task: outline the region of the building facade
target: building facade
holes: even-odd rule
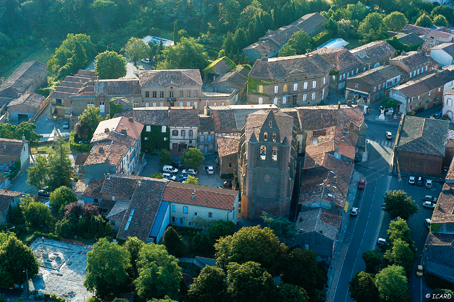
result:
[[[169,110],[170,126],[170,148],[171,154],[182,154],[185,149],[194,148],[198,148],[198,130],[200,126],[200,122],[197,109],[189,107],[176,107]]]
[[[396,51],[390,44],[385,41],[375,41],[350,50],[350,52],[354,55],[361,61],[362,65],[362,71],[364,72],[373,68],[389,64],[389,60],[394,57]]]

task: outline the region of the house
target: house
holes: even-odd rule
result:
[[[258,219],[264,211],[272,215],[284,217],[290,217],[290,204],[294,186],[296,162],[296,149],[292,147],[296,145],[296,133],[293,126],[293,117],[279,111],[263,110],[247,115],[246,123],[241,133],[238,155],[238,178],[241,190],[241,215],[247,219]]]
[[[239,193],[237,190],[223,189],[212,187],[188,184],[169,181],[165,187],[163,195],[163,202],[168,202],[170,209],[170,224],[184,227],[207,228],[213,223],[218,220],[231,221],[236,225],[238,216]]]
[[[45,98],[42,96],[33,92],[29,93],[26,93],[11,101],[7,106],[7,114],[9,119],[13,121],[19,121],[17,122],[27,121],[35,115],[45,104],[44,102]]]
[[[215,126],[213,117],[208,115],[203,114],[199,114],[199,118],[198,139],[198,144],[197,148],[201,150],[204,154],[211,153],[215,153]]]
[[[268,57],[268,58],[276,56],[285,43],[290,40],[293,34],[303,29],[311,38],[323,30],[323,24],[327,19],[318,13],[311,13],[303,16],[289,25],[285,26],[273,31],[269,29],[267,32],[259,41],[252,44],[243,49],[245,56],[249,58],[252,63],[259,58]]]
[[[192,107],[174,107],[169,110],[170,128],[170,148],[171,154],[182,154],[185,149],[198,147],[198,130],[200,126],[200,122],[198,114],[198,110]]]
[[[226,74],[230,71],[236,69],[236,64],[231,60],[227,57],[226,56],[219,58],[212,62],[203,70],[204,78],[204,82],[211,82],[217,78]]]
[[[419,51],[412,51],[408,52],[402,51],[401,55],[390,59],[390,65],[397,67],[402,71],[401,79],[400,82],[403,83],[407,82],[409,80],[414,79],[434,70],[438,68],[438,64],[432,57],[428,56],[424,53]]]
[[[42,63],[38,61],[29,61],[21,64],[6,80],[2,78],[3,81],[0,80],[0,107],[28,92],[32,92],[47,83],[47,65]]]
[[[93,146],[84,164],[84,169],[86,173],[86,180],[97,179],[108,173],[119,173],[131,176],[138,167],[141,150],[141,133],[143,129],[143,124],[134,121],[133,118],[122,117],[118,117],[108,120],[101,121],[94,133],[91,142]]]
[[[319,259],[328,262],[326,263],[331,263],[336,244],[337,239],[342,220],[342,216],[333,214],[322,208],[316,208],[312,209],[308,209],[299,213],[297,218],[296,225],[298,232],[295,239],[295,244],[302,247],[313,250]]]
[[[16,162],[20,163],[21,170],[24,171],[30,164],[30,148],[29,143],[23,136],[23,140],[0,138],[0,167],[1,171],[6,170],[11,166],[14,166]]]
[[[439,63],[442,67],[450,65],[454,63],[454,43],[445,43],[432,47],[430,50],[430,56]]]
[[[435,71],[427,75],[390,89],[389,93],[389,97],[399,102],[400,106],[399,111],[405,113],[430,108],[436,105],[441,104],[444,88],[446,84],[451,85],[454,78],[454,71],[446,70],[439,72]]]
[[[417,50],[417,48],[422,46],[423,45],[425,41],[417,35],[413,33],[400,33],[396,35],[396,36],[389,40],[387,40],[387,42],[393,45],[396,50]],[[403,47],[397,48],[399,47],[397,47],[399,43],[395,43],[394,41],[400,42],[401,43]]]
[[[115,115],[115,117],[123,116],[128,118],[132,118],[134,121],[144,125],[141,135],[141,147],[143,152],[149,153],[154,152],[157,150],[166,149],[168,150],[170,145],[170,115],[168,107],[151,107],[147,108],[141,107],[130,110],[126,110]]]
[[[384,98],[388,96],[388,89],[393,87],[399,85],[401,78],[401,72],[395,67],[389,65],[385,66],[380,66],[349,78],[346,85],[345,98],[354,100],[363,99],[365,104],[369,105],[384,99]]]
[[[328,62],[319,55],[306,54],[294,56],[274,58],[266,58],[255,61],[248,78],[248,104],[273,104],[279,107],[287,107],[304,106],[317,104],[326,99],[328,94],[329,80],[329,75],[332,64]]]
[[[77,74],[73,76],[66,76],[64,80],[60,84],[52,93],[50,96],[50,112],[51,116],[66,118],[70,118],[72,109],[71,99],[70,98],[81,90],[85,89],[86,86],[95,79],[95,72],[88,70],[79,70]]]
[[[357,154],[356,149],[358,139],[358,135],[348,130],[333,126],[324,129],[309,131],[307,135],[306,150],[304,161],[304,169],[312,168],[323,165],[323,161],[327,152],[336,158],[353,164]]]
[[[454,39],[454,35],[452,32],[448,32],[429,28],[422,27],[410,24],[406,24],[402,30],[402,32],[407,33],[413,33],[419,36],[425,36],[430,38],[433,40],[444,43],[447,42],[452,42]]]
[[[338,49],[334,48],[321,48],[310,53],[312,54],[318,54],[327,61],[332,64],[332,67],[330,73],[329,90],[336,92],[345,89],[346,79],[357,74],[361,71],[361,61],[348,50],[343,48]]]
[[[8,213],[12,207],[16,207],[20,204],[19,203],[21,197],[25,197],[25,194],[21,192],[10,191],[6,189],[1,189],[0,192],[0,225],[2,225],[8,222]]]
[[[450,91],[444,93],[443,96],[443,105],[442,114],[443,116],[446,115],[450,118],[451,121],[451,123],[454,116],[454,90],[450,90]]]
[[[133,107],[193,107],[198,108],[200,104],[201,98],[202,79],[199,69],[176,69],[172,70],[143,70],[139,71],[139,76],[142,98],[141,102]]]
[[[238,162],[237,158],[240,139],[238,136],[222,136],[217,138],[217,143],[218,161],[220,169],[220,174],[221,178],[233,178],[236,173]]]
[[[247,83],[249,68],[240,66],[224,74],[218,76],[211,82],[203,85],[202,90],[202,96],[210,106],[210,104],[216,107],[215,103],[223,106],[236,104],[239,101],[246,98],[247,88]]]
[[[364,71],[384,65],[388,65],[391,58],[394,57],[396,51],[390,44],[385,41],[375,41],[350,50],[350,52],[360,60],[362,64],[362,71]]]
[[[449,122],[442,120],[420,118],[403,114],[400,121],[394,149],[393,160],[394,167],[398,172],[403,171],[411,173],[432,175],[435,176],[440,176],[443,164],[447,142]]]

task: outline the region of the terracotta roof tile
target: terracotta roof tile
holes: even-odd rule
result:
[[[410,69],[422,64],[430,63],[431,64],[435,66],[436,62],[432,57],[428,56],[421,52],[413,51],[407,52],[409,53],[404,52],[399,56],[390,59],[390,64],[394,64],[392,62],[400,61],[401,62]]]
[[[122,112],[115,115],[116,118],[121,116],[128,117],[133,117],[134,121],[135,121],[144,125],[165,126],[170,126],[169,112],[169,108],[160,108],[156,107],[142,108],[139,107],[132,110],[126,110]]]
[[[8,208],[14,199],[14,197],[22,196],[25,197],[25,194],[21,192],[19,192],[7,190],[2,189],[1,191],[0,189],[0,212],[5,212]]]
[[[14,106],[20,105],[24,105],[32,108],[35,110],[40,107],[43,102],[44,102],[45,98],[42,96],[33,92],[29,93],[26,93],[22,95],[18,98],[11,101],[7,106],[8,107],[10,111],[14,110]]]
[[[87,197],[91,197],[97,199],[101,199],[102,197],[101,193],[100,192],[104,183],[104,178],[100,178],[102,179],[98,179],[90,180],[86,186],[84,191],[82,194],[82,196]]]
[[[24,143],[22,140],[12,139],[0,138],[0,156],[20,156],[21,153],[24,145]]]
[[[180,87],[202,86],[203,83],[199,69],[176,69],[172,70],[145,70],[139,71],[139,79],[141,87],[162,87],[166,86],[173,85]]]
[[[342,220],[342,216],[335,215],[322,208],[317,208],[309,210],[300,212],[297,217],[296,227],[301,233],[318,232],[332,240],[336,240]]]
[[[215,125],[213,117],[208,115],[199,114],[199,120],[200,126],[198,130],[200,132],[215,132]]]
[[[239,136],[224,136],[220,137],[217,137],[217,139],[218,153],[219,157],[223,157],[238,152],[238,150],[240,138]]]
[[[91,142],[96,142],[101,141],[107,139],[112,140],[111,133],[122,133],[123,130],[126,130],[127,136],[128,136],[136,140],[140,138],[142,130],[144,126],[141,123],[132,121],[127,117],[121,116],[122,117],[117,117],[106,120],[100,122],[93,135]]]
[[[333,126],[337,126],[344,129],[348,129],[351,131],[358,131],[364,122],[364,115],[360,107],[350,107],[342,104],[339,109],[337,105],[329,105],[327,106],[313,106],[297,107],[296,110],[298,110],[302,129],[313,130],[325,128]]]
[[[361,62],[365,63],[369,61],[377,59],[383,56],[389,55],[393,56],[396,51],[390,44],[385,41],[375,41],[350,50],[350,52],[358,58]]]

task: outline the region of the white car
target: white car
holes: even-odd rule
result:
[[[178,169],[173,167],[174,166],[168,165],[164,165],[163,168],[163,172],[171,173],[175,174],[178,173]]]
[[[430,231],[430,229],[431,219],[427,218],[428,219],[425,219],[424,223],[425,221],[425,224]]]
[[[350,214],[352,215],[350,216],[357,216],[358,214],[358,208],[357,207],[353,207]]]
[[[387,242],[387,240],[383,238],[378,238],[377,243],[379,245],[386,244]]]
[[[207,174],[211,174],[210,175],[214,174],[214,167],[212,166],[207,166],[206,169]]]
[[[162,174],[163,178],[163,179],[167,179],[169,180],[176,181],[177,177],[176,179],[176,176],[169,173],[164,173]]]
[[[182,172],[183,175],[188,174],[192,176],[196,176],[197,175],[197,171],[194,169],[184,169]]]
[[[424,207],[429,208],[433,208],[431,209],[435,208],[436,204],[429,201],[424,201],[422,205]]]
[[[412,185],[416,185],[415,184],[416,181],[415,176],[409,176],[409,178],[408,183]]]

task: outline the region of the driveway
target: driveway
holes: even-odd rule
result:
[[[67,129],[63,129],[63,124],[65,121],[69,121],[69,119],[62,119],[54,120],[50,115],[50,105],[46,107],[46,108],[37,119],[35,122],[36,128],[35,132],[36,131],[37,133],[42,135],[44,137],[40,140],[42,141],[46,141],[48,139],[54,128],[56,129],[60,129],[62,135],[68,135],[71,133]]]

